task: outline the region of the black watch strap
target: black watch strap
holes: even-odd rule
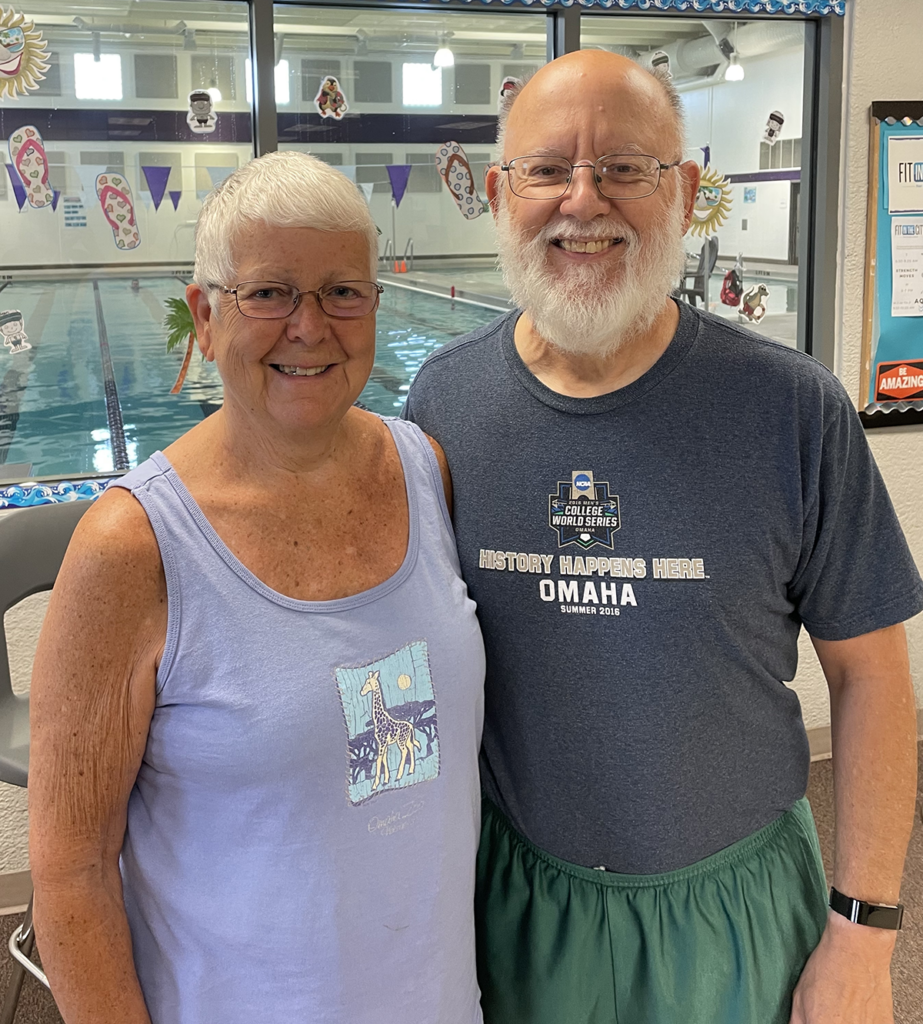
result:
[[[878,905],[855,899],[844,895],[834,888],[831,888],[829,903],[831,909],[847,918],[854,923],[891,930],[901,930],[904,908],[902,904],[892,905]]]

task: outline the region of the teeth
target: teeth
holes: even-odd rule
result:
[[[314,367],[308,368],[304,367],[280,365],[277,368],[283,373],[288,375],[307,376],[311,376],[319,374],[325,371],[329,367],[325,366]]]
[[[614,243],[614,239],[609,238],[605,239],[593,240],[586,242],[568,239],[560,239],[559,244],[566,251],[592,254],[603,251],[609,247]]]

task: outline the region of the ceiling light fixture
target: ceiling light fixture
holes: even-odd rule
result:
[[[441,43],[434,56],[433,63],[433,68],[442,68],[453,67],[455,62],[454,52],[447,46],[447,38],[451,33],[443,35]]]
[[[744,80],[745,76],[745,71],[743,67],[739,62],[739,56],[737,48],[737,24],[735,21],[734,30],[734,47],[730,58],[730,62],[725,73],[725,80],[731,82],[738,82]]]

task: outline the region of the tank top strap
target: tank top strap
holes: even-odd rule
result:
[[[408,491],[411,497],[411,516],[415,504],[419,512],[421,529],[437,524],[440,532],[444,529],[454,539],[451,520],[446,503],[443,481],[439,466],[430,442],[420,428],[410,421],[390,417],[384,419],[398,449]]]

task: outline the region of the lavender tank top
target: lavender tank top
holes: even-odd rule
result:
[[[474,954],[473,889],[480,816],[477,758],[481,735],[484,654],[474,607],[462,579],[437,464],[423,433],[411,423],[388,419],[403,467],[409,506],[409,543],[404,563],[390,579],[356,596],[330,601],[299,601],[274,592],[247,570],[222,542],[163,454],[158,453],[118,481],[141,502],[155,532],[164,565],[169,605],[166,646],[156,682],[157,700],[141,769],[130,797],[121,871],[138,977],[154,1024],[251,1024],[256,1019],[288,1024],[369,1024],[410,1019],[418,1024],[478,1024],[481,1020]]]

